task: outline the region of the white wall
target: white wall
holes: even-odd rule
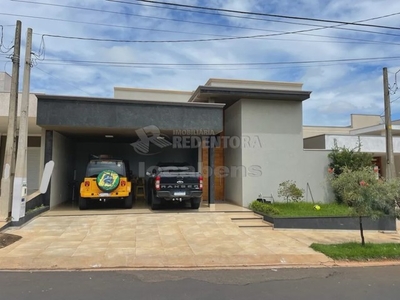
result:
[[[280,183],[287,180],[294,180],[300,188],[306,189],[309,182],[315,202],[327,202],[333,200],[329,192],[328,184],[325,178],[329,161],[327,156],[329,151],[304,151],[302,135],[302,103],[291,101],[279,101],[245,100],[242,104],[242,127],[244,136],[249,136],[253,139],[260,139],[261,147],[242,148],[243,165],[249,168],[255,165],[261,167],[262,176],[249,176],[243,177],[243,206],[247,206],[256,199],[259,194],[268,195],[272,194],[274,198],[278,200],[277,191]]]
[[[335,139],[339,148],[344,146],[348,148],[352,148],[356,147],[359,139],[361,143],[361,152],[378,153],[386,153],[386,142],[384,136],[363,136],[357,137],[359,136],[333,135],[326,135],[325,138],[326,142],[325,143],[325,149],[330,150],[334,147]],[[394,153],[400,153],[400,137],[393,137],[393,147]]]
[[[237,148],[226,147],[224,150],[224,166],[230,169],[230,171],[225,178],[224,192],[226,200],[234,203],[238,205],[242,205],[243,194],[242,183],[243,179],[239,176],[235,176],[231,171],[238,166],[242,166],[242,151],[241,147]],[[225,122],[224,127],[224,136],[231,136],[242,137],[242,114],[241,109],[242,101],[238,101],[233,105],[225,110],[224,115]]]
[[[188,101],[192,95],[192,92],[176,91],[168,90],[142,89],[128,88],[114,87],[114,98],[119,99],[133,100],[152,101],[177,102],[188,102]]]
[[[54,131],[53,140],[53,154],[54,168],[51,180],[51,185],[50,208],[69,200],[71,192],[68,186],[69,181],[73,178],[73,160],[74,150],[73,143],[68,139],[64,136]]]

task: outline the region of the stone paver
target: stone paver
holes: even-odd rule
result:
[[[277,265],[304,265],[329,264],[333,261],[322,254],[313,251],[309,246],[313,242],[332,243],[350,241],[359,241],[359,231],[274,230],[270,228],[239,228],[227,213],[214,212],[197,214],[189,213],[140,214],[67,216],[42,216],[32,221],[21,228],[8,228],[6,232],[23,236],[21,240],[5,248],[0,250],[0,269],[67,269],[159,267],[164,268],[195,267],[233,267]],[[368,242],[400,242],[400,235],[396,233],[387,234],[369,231],[364,233]]]

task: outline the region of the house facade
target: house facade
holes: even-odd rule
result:
[[[280,183],[287,180],[293,180],[306,191],[306,200],[311,201],[310,194],[315,201],[327,202],[333,199],[326,179],[329,149],[303,149],[302,103],[310,97],[311,91],[303,91],[301,83],[216,79],[211,79],[193,91],[172,91],[123,87],[114,87],[114,98],[103,98],[34,94],[30,100],[29,138],[37,137],[38,158],[28,156],[28,167],[32,160],[39,163],[39,167],[35,166],[32,175],[28,174],[28,184],[34,189],[45,164],[50,160],[55,163],[49,188],[42,201],[44,205],[52,208],[76,197],[76,190],[70,187],[82,180],[89,155],[107,154],[128,159],[134,174],[143,178],[147,169],[162,161],[174,162],[185,161],[190,163],[203,173],[205,180],[203,200],[212,205],[217,201],[227,201],[245,207],[260,195],[271,196],[279,202],[277,191]],[[140,153],[133,145],[143,138],[143,133],[148,137],[156,135],[170,143],[168,147],[161,148],[149,141],[149,153]],[[5,92],[1,104],[7,113],[7,92]],[[7,125],[7,115],[2,122]]]

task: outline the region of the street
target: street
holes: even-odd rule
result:
[[[341,268],[290,269],[190,271],[95,271],[85,272],[81,271],[51,272],[0,272],[0,299],[26,300],[50,300],[110,299],[114,300],[141,299],[172,299],[176,300],[185,299],[283,299],[287,300],[294,299],[355,299],[371,300],[380,299],[398,299],[400,287],[400,266],[393,267]]]

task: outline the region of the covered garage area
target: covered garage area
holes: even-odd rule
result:
[[[79,195],[79,185],[85,175],[86,166],[90,158],[102,155],[107,155],[111,157],[128,161],[132,174],[136,178],[144,178],[147,171],[160,162],[186,162],[193,166],[199,172],[201,168],[201,139],[212,136],[219,135],[223,130],[223,110],[224,104],[204,103],[184,103],[126,100],[122,100],[110,98],[94,98],[46,95],[37,95],[38,100],[37,119],[37,125],[45,129],[44,142],[44,162],[54,161],[55,165],[49,188],[43,199],[43,204],[51,208],[62,203],[76,201]],[[212,204],[214,197],[214,190],[211,183],[206,191],[208,200]],[[209,148],[209,158],[213,158],[213,148]],[[208,166],[213,167],[214,162],[210,161]]]

